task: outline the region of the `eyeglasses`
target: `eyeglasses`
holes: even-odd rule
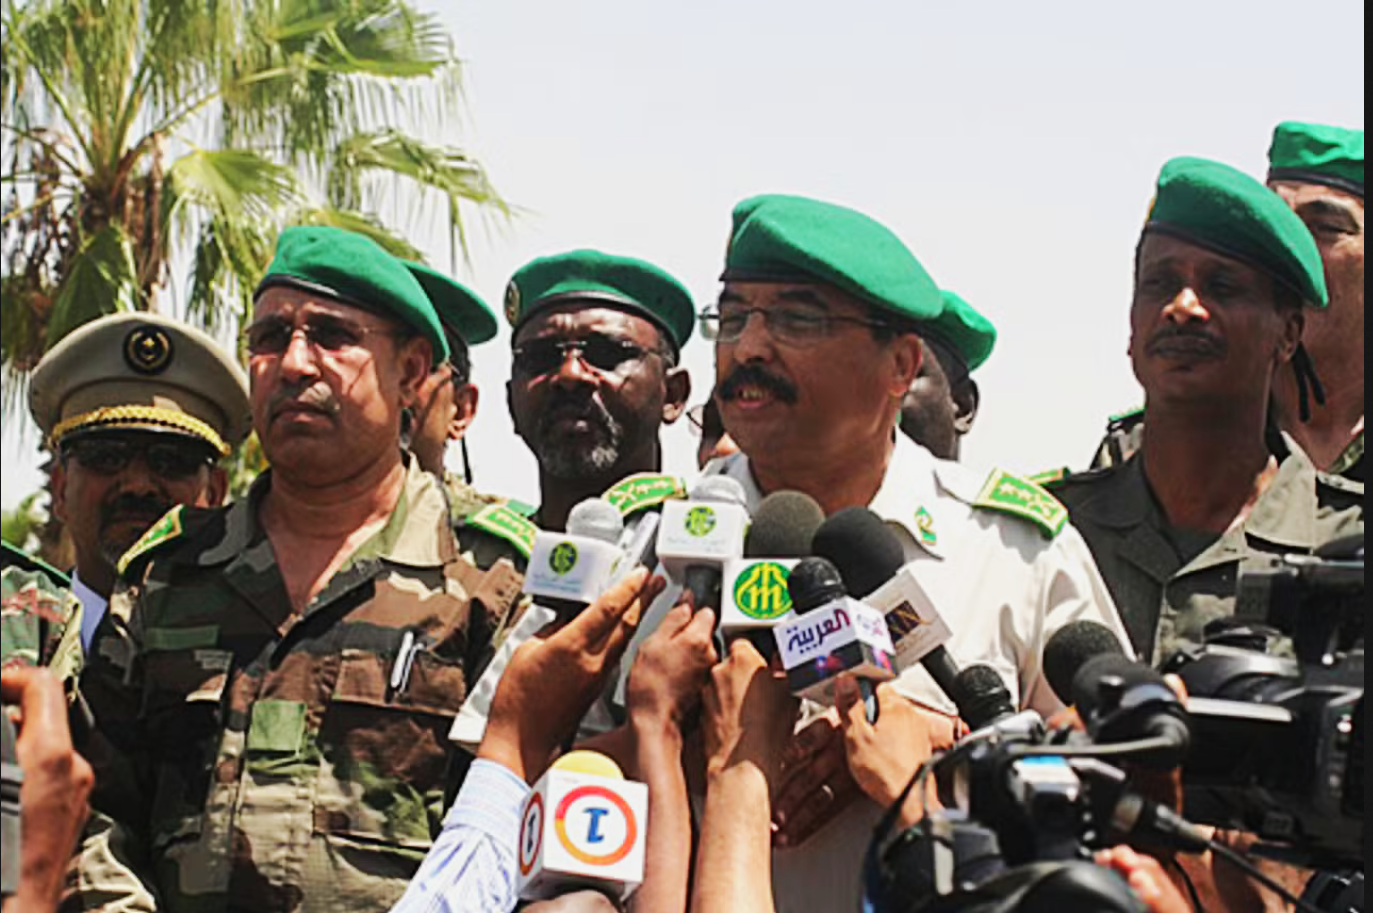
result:
[[[890,328],[889,324],[881,321],[851,317],[837,316],[814,308],[792,307],[759,308],[728,306],[707,309],[700,314],[698,319],[702,334],[707,340],[728,343],[737,342],[742,336],[752,315],[756,313],[760,315],[769,334],[776,340],[794,345],[807,345],[831,336],[836,324],[851,324],[875,328]]]
[[[303,333],[308,344],[317,351],[335,353],[361,346],[366,336],[375,333],[394,336],[398,331],[388,327],[361,326],[326,317],[315,317],[302,326],[297,327],[280,318],[269,318],[250,325],[245,332],[246,347],[251,356],[281,355],[288,349],[297,332]]]
[[[584,339],[570,340],[538,339],[516,346],[513,350],[513,368],[516,373],[528,377],[541,376],[554,372],[563,365],[569,353],[575,352],[578,359],[591,368],[604,373],[622,373],[633,364],[652,354],[658,354],[630,342],[601,335],[593,335]]]
[[[112,476],[122,471],[137,457],[141,456],[146,465],[156,475],[168,481],[184,480],[196,474],[201,468],[212,464],[213,457],[208,447],[189,440],[171,441],[102,436],[78,439],[62,445],[63,456],[74,459],[84,468],[99,475]]]

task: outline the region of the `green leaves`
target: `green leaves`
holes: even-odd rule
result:
[[[48,323],[45,345],[49,348],[71,331],[82,324],[105,314],[138,309],[140,302],[132,244],[121,226],[112,223],[89,239],[72,260],[59,286]]]

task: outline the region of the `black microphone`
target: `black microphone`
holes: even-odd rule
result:
[[[835,513],[816,532],[812,546],[812,554],[828,559],[838,568],[852,597],[862,600],[876,592],[899,574],[906,563],[904,550],[893,532],[877,514],[865,507],[850,507]],[[924,654],[919,660],[943,692],[957,705],[955,681],[960,670],[943,645],[939,644]]]
[[[998,672],[984,664],[975,664],[957,673],[953,682],[953,691],[950,695],[958,709],[960,716],[973,731],[992,726],[1015,715],[1016,711],[1009,692]]]
[[[1114,744],[1145,740],[1159,740],[1159,745],[1139,753],[1137,760],[1142,764],[1161,770],[1173,769],[1185,758],[1190,742],[1188,716],[1180,700],[1161,674],[1148,666],[1118,654],[1102,654],[1086,662],[1074,676],[1072,688],[1073,701],[1092,739],[1099,744]]]
[[[1102,624],[1088,620],[1076,620],[1065,625],[1050,637],[1043,650],[1043,665],[1044,675],[1054,693],[1064,705],[1072,703],[1074,677],[1087,662],[1101,655],[1125,655],[1125,651],[1116,635]]]
[[[749,559],[790,558],[799,559],[810,556],[812,541],[817,531],[825,521],[823,510],[815,499],[804,493],[796,491],[778,491],[765,497],[760,503],[752,518],[744,543],[744,557]]]

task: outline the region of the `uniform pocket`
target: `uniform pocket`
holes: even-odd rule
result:
[[[143,705],[141,717],[154,775],[153,792],[149,823],[155,849],[199,835],[223,728],[225,695],[233,660],[232,652],[207,648],[147,654]]]
[[[416,655],[404,688],[389,687],[394,657],[361,650],[344,650],[338,679],[320,725],[319,748],[324,760],[316,790],[314,821],[316,830],[364,842],[379,841],[412,848],[427,848],[441,815],[444,780],[450,748],[446,735],[466,694],[462,666],[422,650]]]

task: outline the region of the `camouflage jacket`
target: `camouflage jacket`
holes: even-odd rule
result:
[[[80,640],[81,604],[71,591],[69,578],[5,543],[3,568],[0,572],[0,665],[8,666],[12,664],[46,666],[57,674],[70,694],[83,659]]]
[[[1200,642],[1207,622],[1234,614],[1237,597],[1237,578],[1241,569],[1263,565],[1280,553],[1310,553],[1322,544],[1363,530],[1362,484],[1318,470],[1288,435],[1281,435],[1278,473],[1242,524],[1216,537],[1201,553],[1185,562],[1170,540],[1167,521],[1150,490],[1138,454],[1117,467],[1063,477],[1045,486],[1068,507],[1072,523],[1083,535],[1110,590],[1140,657],[1156,665],[1183,644]]]
[[[521,577],[507,561],[482,572],[461,557],[439,482],[410,464],[402,497],[386,525],[358,549],[303,612],[293,613],[272,546],[256,517],[271,474],[258,479],[247,499],[221,510],[175,509],[123,558],[123,579],[94,642],[82,684],[103,737],[112,744],[107,761],[97,761],[97,812],[77,862],[76,894],[65,909],[153,909],[167,911],[382,911],[397,901],[441,826],[449,728],[468,688],[490,656],[491,635],[520,595]]]

